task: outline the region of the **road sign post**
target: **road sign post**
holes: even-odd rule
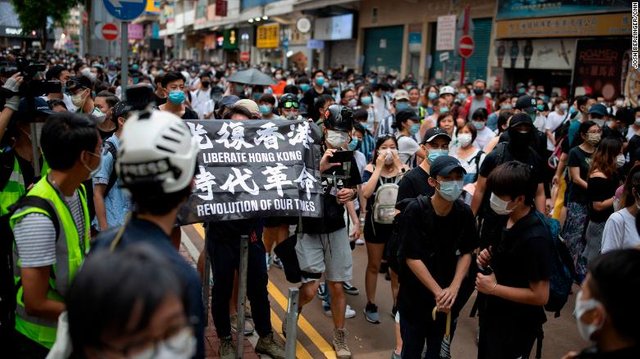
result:
[[[115,18],[121,20],[121,90],[122,88],[121,100],[126,100],[126,88],[128,84],[128,22],[136,18],[142,14],[145,9],[147,1],[145,0],[103,0],[103,3],[107,11]]]
[[[460,40],[459,47],[459,53],[462,57],[461,64],[461,75],[460,84],[463,85],[465,77],[465,72],[466,58],[470,56],[473,52],[473,47],[471,49],[471,53],[466,57],[462,56],[461,50],[462,40],[464,39],[466,44],[467,39],[471,39],[471,44],[473,45],[473,39],[468,36],[469,29],[470,15],[470,6],[466,5],[464,9],[463,22],[464,20],[463,31],[463,36]]]

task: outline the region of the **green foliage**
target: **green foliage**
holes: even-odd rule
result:
[[[81,2],[80,0],[11,0],[11,1],[22,25],[23,32],[27,33],[34,30],[39,31],[45,30],[47,25],[47,17],[50,17],[56,25],[64,26],[66,19],[68,18],[69,10]]]

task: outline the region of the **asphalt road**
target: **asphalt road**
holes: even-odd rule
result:
[[[394,322],[391,316],[392,302],[390,284],[381,273],[378,277],[377,301],[381,324],[370,324],[365,320],[363,312],[366,302],[364,276],[367,259],[365,246],[358,246],[353,252],[354,271],[352,284],[360,290],[360,294],[356,296],[347,295],[347,302],[357,312],[356,317],[347,320],[348,337],[347,342],[355,358],[390,358],[395,342]],[[299,321],[297,353],[297,358],[336,358],[331,345],[333,326],[331,318],[324,314],[320,300],[316,299],[304,307]],[[574,308],[575,297],[572,295],[559,318],[553,318],[552,313],[547,313],[548,320],[544,327],[544,336],[542,358],[560,358],[570,350],[580,349],[588,345],[579,336],[572,313]],[[477,330],[477,318],[470,318],[469,314],[475,295],[461,313],[452,349],[452,358],[475,358],[478,353],[475,341]],[[280,333],[281,324],[287,307],[287,298],[288,288],[297,286],[287,282],[281,269],[272,267],[269,272],[269,291],[272,310],[272,326]],[[183,228],[186,235],[182,239],[190,241],[193,251],[203,249],[202,229],[197,225]],[[574,292],[579,288],[575,287]]]

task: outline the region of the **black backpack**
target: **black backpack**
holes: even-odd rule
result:
[[[10,212],[0,218],[0,343],[10,343],[15,323],[16,296],[17,288],[14,282],[13,262],[13,253],[14,237],[9,222],[10,218],[16,210],[25,207],[36,207],[46,211],[54,226],[56,238],[60,232],[60,227],[59,220],[54,209],[49,202],[42,198],[34,196],[22,196],[15,204],[10,207]]]

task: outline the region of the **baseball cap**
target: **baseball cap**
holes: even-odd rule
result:
[[[463,167],[457,159],[451,156],[447,155],[443,155],[436,158],[431,164],[430,170],[430,174],[432,177],[441,176],[448,176],[452,172],[456,170],[460,170],[464,176],[466,172]]]
[[[112,111],[114,119],[118,119],[120,117],[127,117],[129,113],[133,110],[133,106],[129,103],[126,101],[120,101],[114,106]]]
[[[527,124],[531,126],[533,126],[533,122],[531,118],[528,114],[524,113],[517,113],[511,117],[511,119],[509,123],[509,127],[512,128],[517,126],[521,124]]]
[[[602,104],[598,103],[591,106],[588,112],[590,114],[594,114],[602,116],[604,116],[608,115],[607,108]]]
[[[442,137],[447,139],[451,142],[451,138],[447,132],[443,129],[437,127],[433,127],[426,131],[425,135],[423,139],[422,143],[428,143],[432,141],[438,137]]]
[[[397,101],[400,100],[409,100],[409,95],[407,91],[405,90],[396,90],[393,95],[393,99]]]
[[[79,89],[81,89],[92,88],[93,84],[91,80],[88,77],[84,76],[78,76],[80,77],[75,77],[71,78],[66,82],[65,86],[68,93],[72,93]]]
[[[33,108],[36,112],[49,115],[54,113],[50,108],[46,101],[40,97],[35,97],[33,100]],[[27,114],[28,110],[28,104],[26,98],[22,98],[19,103],[18,112]]]
[[[260,116],[260,111],[258,106],[257,103],[251,100],[246,99],[242,99],[235,102],[234,106],[243,108],[248,111],[252,114],[259,116]]]
[[[451,86],[444,86],[440,89],[439,96],[442,96],[448,94],[454,95],[455,93],[455,89]]]
[[[515,109],[524,110],[528,109],[532,107],[535,107],[537,103],[536,102],[535,98],[532,97],[527,95],[524,95],[519,97],[516,103],[515,108]]]
[[[408,110],[402,110],[397,112],[395,117],[397,122],[403,122],[408,120],[419,121],[420,119],[416,112],[410,109]]]

